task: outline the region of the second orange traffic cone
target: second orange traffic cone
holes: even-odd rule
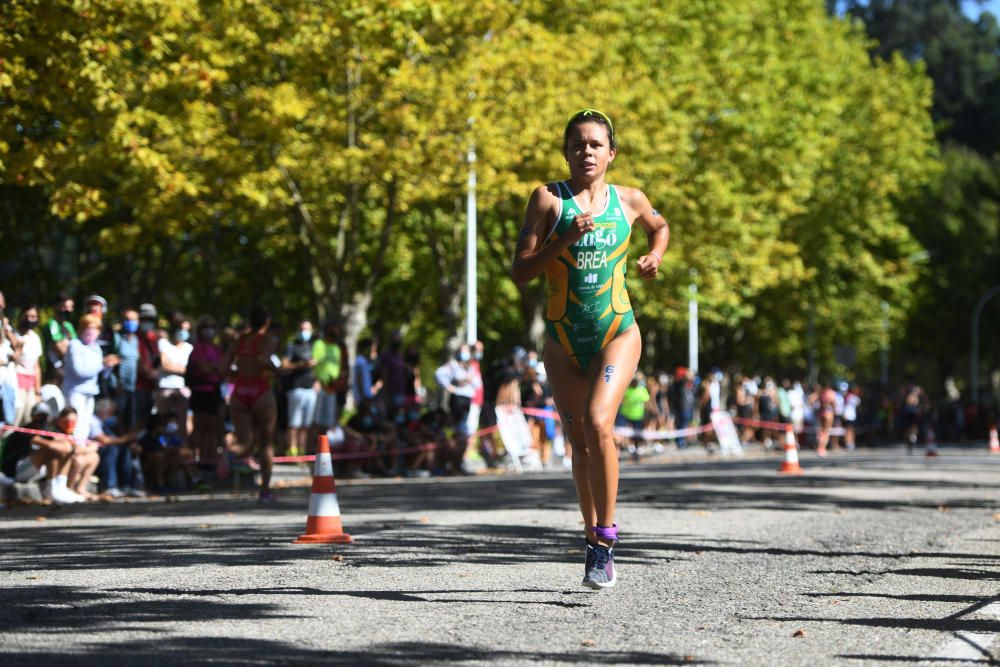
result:
[[[936,441],[936,436],[933,428],[928,428],[926,438],[927,440],[925,456],[928,457],[934,457],[938,456],[938,447]]]
[[[320,435],[318,449],[316,454],[306,530],[294,543],[352,543],[354,538],[343,532],[342,524],[335,486],[332,461],[328,438]]]
[[[997,426],[995,424],[991,426],[989,436],[989,444],[990,452],[996,454],[1000,454],[1000,437],[998,434]]]
[[[785,474],[803,474],[803,470],[800,465],[798,455],[798,450],[793,425],[788,423],[786,426],[786,435],[784,449],[785,458],[779,469],[778,473]]]

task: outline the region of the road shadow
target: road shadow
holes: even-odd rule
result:
[[[608,664],[649,665],[704,665],[713,663],[688,656],[665,653],[633,652],[581,647],[579,653],[505,650],[484,650],[459,644],[424,642],[405,642],[377,644],[358,650],[316,650],[275,640],[235,638],[172,637],[168,643],[151,640],[91,644],[87,653],[70,655],[55,653],[4,653],[4,664],[31,667],[41,665],[66,666],[103,666],[127,656],[127,664],[136,666],[253,664],[258,665],[362,665],[370,667],[394,667],[424,665],[449,665],[476,662],[488,662],[588,664],[599,661]]]

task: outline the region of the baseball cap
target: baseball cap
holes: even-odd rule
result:
[[[104,311],[107,311],[108,307],[107,301],[101,296],[96,294],[92,294],[86,298],[85,303],[99,303]]]
[[[46,402],[39,402],[32,408],[31,413],[32,416],[42,416],[51,417],[52,412],[49,406]]]

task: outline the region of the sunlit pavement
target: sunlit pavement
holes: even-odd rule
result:
[[[66,507],[19,506],[0,513],[0,664],[294,664],[323,663],[393,665],[523,663],[708,664],[989,664],[1000,656],[1000,460],[980,445],[942,446],[938,457],[908,456],[902,447],[839,452],[824,459],[802,452],[803,476],[777,475],[781,454],[753,452],[742,458],[710,457],[694,452],[623,467],[618,522],[622,527],[617,588],[597,593],[581,588],[583,538],[568,472],[338,483],[344,527],[357,541],[347,546],[292,545],[304,527],[309,488],[285,488],[273,506],[258,506],[249,493],[187,496],[178,499]]]

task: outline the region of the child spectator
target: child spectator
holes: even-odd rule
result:
[[[90,431],[90,439],[100,443],[99,455],[100,459],[98,474],[105,494],[113,498],[118,498],[126,495],[137,496],[146,495],[141,490],[136,488],[132,478],[132,444],[137,440],[135,431],[122,433],[115,413],[116,405],[114,401],[104,398],[97,401]]]

